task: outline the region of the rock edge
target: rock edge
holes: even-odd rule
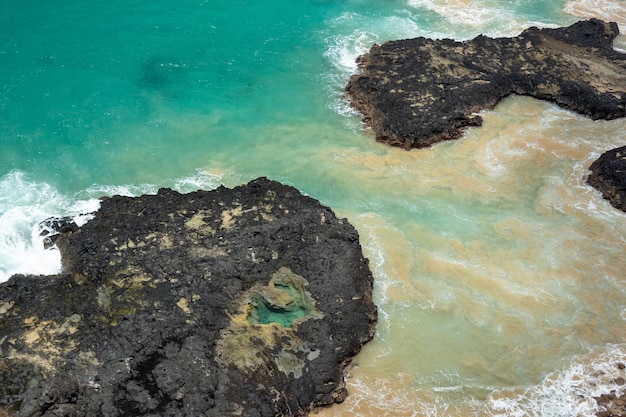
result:
[[[516,37],[496,39],[481,35],[471,40],[460,42],[449,39],[436,40],[421,38],[392,41],[373,46],[368,53],[357,59],[360,73],[352,76],[346,87],[346,94],[353,107],[363,114],[365,124],[373,130],[378,141],[407,149],[425,147],[439,141],[459,138],[467,127],[482,125],[482,118],[476,113],[484,109],[491,109],[502,99],[511,94],[526,95],[556,103],[560,106],[596,119],[612,119],[626,116],[626,55],[612,49],[613,39],[620,33],[617,24],[591,19],[578,22],[568,27],[549,29],[529,28]]]
[[[587,179],[588,184],[599,190],[606,199],[616,208],[626,212],[626,146],[615,148],[605,152],[596,160],[590,166],[590,173]]]
[[[290,187],[262,178],[242,186],[183,194],[167,189],[137,198],[115,196],[103,200],[93,219],[79,228],[68,227],[55,241],[62,253],[64,273],[57,276],[14,276],[0,287],[0,415],[27,416],[304,416],[313,408],[343,401],[346,395],[343,370],[373,334],[378,312],[372,300],[373,278],[362,252],[356,230],[344,219],[338,219],[330,209]]]

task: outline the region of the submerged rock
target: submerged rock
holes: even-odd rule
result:
[[[168,189],[136,198],[117,196],[103,200],[93,219],[81,227],[64,230],[55,241],[62,254],[64,274],[56,276],[15,276],[0,286],[0,413],[18,416],[304,416],[313,408],[342,401],[346,395],[343,370],[364,344],[373,337],[377,311],[372,299],[373,280],[354,228],[314,199],[301,195],[296,189],[262,178],[236,188],[180,194]]]
[[[608,201],[615,207],[626,212],[626,146],[610,150],[604,153],[595,161],[591,164],[590,169],[591,172],[587,180],[589,184],[599,190]]]
[[[381,45],[374,45],[369,52],[358,59],[360,73],[351,77],[346,88],[346,93],[353,106],[363,114],[365,123],[371,127],[379,141],[408,149],[428,146],[438,141],[459,138],[467,126],[481,126],[482,120],[476,112],[492,108],[502,99],[511,94],[527,95],[552,102],[595,119],[611,119],[626,116],[626,55],[613,50],[612,42],[619,32],[617,24],[590,19],[565,28],[549,29],[529,28],[516,37],[495,39],[482,35],[462,43],[449,39],[436,40],[419,38],[387,42]]]
[[[611,382],[613,389],[608,393],[600,394],[599,396],[593,397],[600,410],[596,412],[596,417],[626,417],[626,394],[621,388],[626,382],[626,381],[621,375]],[[625,365],[619,361],[616,366],[619,370],[623,372]]]

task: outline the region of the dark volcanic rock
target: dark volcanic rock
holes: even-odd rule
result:
[[[626,384],[626,380],[623,376],[619,376],[612,381],[613,389],[611,389],[609,393],[602,394],[598,397],[594,397],[599,409],[596,413],[596,417],[626,417],[626,393],[621,388]],[[623,373],[625,366],[622,362],[616,363],[616,367]]]
[[[14,416],[281,416],[304,415],[314,406],[331,404],[345,399],[344,367],[373,335],[377,312],[372,300],[372,276],[361,250],[358,234],[350,224],[313,199],[301,195],[296,189],[260,178],[244,186],[182,195],[169,189],[137,198],[115,196],[104,200],[94,218],[78,229],[70,228],[57,239],[64,265],[64,274],[56,276],[15,276],[0,286],[0,416],[4,409]]]
[[[626,212],[626,146],[607,151],[591,164],[590,168],[591,172],[587,180],[588,183],[597,189],[602,192],[603,196],[615,207]]]
[[[53,246],[60,235],[62,233],[72,232],[78,229],[79,226],[76,223],[74,217],[63,217],[59,218],[55,217],[51,217],[40,222],[39,227],[39,235],[45,237],[44,242],[44,246],[46,249]]]
[[[373,46],[369,52],[359,58],[360,73],[351,77],[345,91],[353,106],[364,115],[364,120],[373,130],[378,141],[408,149],[428,146],[434,142],[461,137],[464,127],[481,125],[482,119],[475,112],[492,108],[503,98],[514,93],[552,101],[563,107],[597,119],[610,119],[626,116],[626,55],[612,49],[612,42],[619,32],[617,24],[592,19],[579,22],[567,28],[547,29],[530,28],[513,38],[490,38],[482,35],[468,41],[460,42],[448,39],[434,40],[423,38],[393,41]]]

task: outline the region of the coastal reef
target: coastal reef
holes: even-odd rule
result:
[[[599,190],[602,194],[615,208],[626,211],[626,146],[609,150],[604,153],[590,165],[590,174],[587,179],[587,183]]]
[[[104,198],[93,219],[80,227],[68,225],[67,219],[46,222],[47,229],[56,224],[61,232],[48,238],[61,251],[64,273],[53,276],[14,276],[0,287],[0,416],[38,417],[69,416],[304,416],[314,408],[343,401],[347,394],[343,372],[363,345],[373,337],[378,311],[372,300],[373,278],[353,226],[317,201],[291,187],[261,177],[242,186],[183,194],[163,188],[155,195]]]
[[[611,119],[626,116],[626,55],[613,49],[612,44],[619,31],[617,24],[591,19],[565,27],[552,29],[531,27],[515,37],[496,39],[481,35],[471,40],[461,42],[449,39],[434,40],[421,37],[373,45],[368,53],[358,58],[359,73],[352,76],[346,87],[346,94],[353,107],[364,115],[364,121],[373,131],[378,141],[407,149],[425,147],[439,141],[459,138],[467,127],[481,125],[482,119],[477,113],[485,109],[491,109],[503,98],[512,94],[526,95],[553,102],[560,106],[585,115],[593,119]]]

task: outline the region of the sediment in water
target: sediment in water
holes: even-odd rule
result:
[[[449,39],[436,40],[421,38],[392,41],[372,46],[369,52],[358,59],[360,73],[352,76],[346,87],[346,93],[353,106],[364,115],[364,122],[372,128],[378,141],[407,149],[425,147],[439,141],[459,138],[467,127],[482,125],[482,119],[476,112],[492,108],[503,98],[513,93],[551,101],[563,107],[596,119],[613,119],[626,115],[626,55],[612,49],[613,39],[620,33],[617,24],[591,19],[564,28],[550,29],[529,28],[516,37],[495,39],[482,35],[468,41],[460,42]]]

